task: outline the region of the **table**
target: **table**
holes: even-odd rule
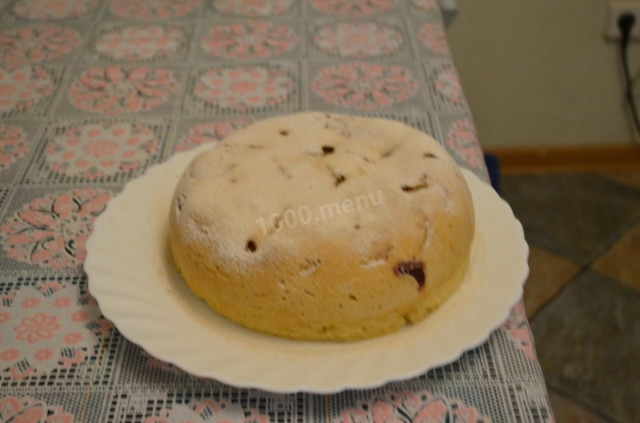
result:
[[[82,264],[93,221],[126,183],[176,152],[217,140],[259,118],[308,109],[385,117],[400,120],[436,137],[460,163],[487,181],[482,153],[450,53],[436,0],[77,0],[4,0],[0,17],[0,272],[0,422],[21,416],[27,421],[86,422],[217,422],[272,423],[314,421],[353,422],[409,421],[417,418],[437,422],[554,422],[523,304],[516,305],[507,321],[484,344],[464,354],[459,360],[413,379],[366,390],[327,395],[300,393],[285,395],[231,387],[215,381],[196,378],[149,355],[120,335],[88,294]]]

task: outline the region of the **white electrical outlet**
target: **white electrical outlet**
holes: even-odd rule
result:
[[[626,13],[630,13],[635,16],[636,20],[631,33],[631,39],[640,40],[640,1],[624,0],[612,0],[610,3],[608,16],[605,29],[605,37],[610,40],[620,40],[620,31],[618,27],[618,21],[620,17]]]

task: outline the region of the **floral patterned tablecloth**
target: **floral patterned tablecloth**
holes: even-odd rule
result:
[[[516,305],[507,321],[482,345],[464,354],[459,360],[415,378],[370,390],[348,391],[336,395],[282,394],[235,388],[210,380],[196,378],[152,357],[120,335],[87,292],[87,281],[82,266],[93,221],[125,183],[175,153],[217,140],[262,117],[308,109],[378,116],[400,120],[435,136],[459,162],[486,180],[486,172],[471,118],[450,54],[436,0],[57,0],[5,0],[0,3],[0,355],[0,422],[218,422],[275,423],[313,421],[326,422],[553,422],[545,387],[522,304]]]

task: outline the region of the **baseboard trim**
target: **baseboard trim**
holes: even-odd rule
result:
[[[501,173],[583,171],[631,170],[635,169],[640,170],[640,145],[613,145],[609,146],[579,146],[545,147],[499,148],[486,148],[485,153],[495,155],[500,160]]]

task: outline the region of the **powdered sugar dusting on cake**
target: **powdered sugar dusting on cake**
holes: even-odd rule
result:
[[[416,241],[428,248],[432,229],[424,219],[430,207],[447,208],[449,213],[457,213],[451,193],[467,188],[463,179],[446,177],[451,171],[459,172],[454,162],[437,142],[425,134],[397,122],[318,113],[302,113],[262,121],[234,133],[224,141],[196,158],[178,184],[172,208],[172,218],[186,238],[184,242],[205,243],[222,259],[239,269],[284,254],[305,256],[295,249],[300,239],[341,240],[362,256],[363,266],[377,266],[385,261],[384,254],[377,256],[382,244],[400,231],[415,230]],[[300,270],[301,276],[315,272],[323,264],[315,263]]]

